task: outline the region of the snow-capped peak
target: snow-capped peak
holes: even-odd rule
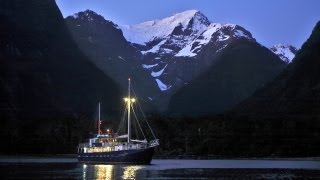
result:
[[[272,46],[270,49],[272,52],[280,57],[280,59],[287,63],[290,63],[295,56],[295,55],[297,51],[297,50],[294,46],[286,44],[279,44]]]
[[[191,19],[194,19],[199,21],[207,26],[210,24],[210,23],[206,16],[202,14],[199,10],[189,10],[179,13],[177,13],[167,18],[163,19],[164,20],[173,20],[177,22],[179,22],[185,27],[187,26]]]
[[[193,28],[198,28],[203,29],[203,26],[207,27],[210,23],[208,19],[198,10],[188,10],[183,12],[174,14],[175,15],[158,20],[153,20],[134,25],[125,25],[120,27],[122,30],[124,35],[127,40],[133,43],[145,45],[146,43],[156,39],[162,39],[170,35],[175,29],[175,28],[179,27],[183,30],[187,29],[191,20],[195,21],[192,23]]]
[[[182,17],[183,18],[184,17],[189,18],[193,17],[196,13],[201,12],[198,10],[188,10],[178,13],[173,14],[171,17]]]
[[[165,91],[169,90],[176,80],[172,80],[169,75],[176,72],[171,69],[175,66],[176,60],[185,57],[197,59],[196,57],[206,50],[210,47],[210,53],[217,54],[229,45],[233,40],[242,39],[246,39],[250,41],[255,41],[250,32],[242,27],[235,24],[223,23],[211,23],[199,10],[189,10],[161,19],[148,21],[139,24],[120,26],[127,41],[131,42],[142,53],[144,64],[141,66],[149,71],[151,75],[155,79],[161,91]]]

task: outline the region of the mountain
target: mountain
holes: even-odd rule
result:
[[[209,59],[204,56],[214,56],[225,48],[231,42],[238,39],[246,39],[249,41],[255,41],[250,32],[246,30],[242,27],[234,24],[211,23],[199,10],[188,10],[162,19],[149,21],[134,25],[119,26],[123,31],[125,38],[141,51],[142,55],[142,67],[148,70],[157,83],[160,90],[170,94],[197,76],[202,72],[212,63],[214,58]]]
[[[81,52],[72,38],[66,26],[63,18],[54,0],[32,0],[28,1],[8,0],[0,2],[0,19],[1,23],[0,44],[0,64],[1,69],[0,76],[0,100],[1,120],[4,122],[12,122],[16,121],[25,123],[29,121],[33,122],[36,120],[43,119],[42,123],[46,123],[45,119],[63,119],[68,117],[75,118],[89,116],[91,117],[95,110],[96,105],[100,100],[104,105],[105,111],[112,115],[116,115],[120,106],[119,100],[120,96],[120,91],[117,85],[100,70]],[[35,129],[35,126],[29,129]]]
[[[65,21],[74,39],[77,43],[79,47],[99,69],[114,80],[121,88],[124,93],[127,89],[127,80],[130,76],[135,85],[136,91],[141,99],[140,99],[146,106],[151,108],[148,97],[161,92],[157,87],[156,82],[149,76],[147,71],[141,67],[141,53],[126,40],[118,26],[112,22],[107,20],[100,15],[90,10],[86,10],[67,17]]]
[[[239,62],[235,60],[227,63],[223,66],[217,66],[216,71],[223,72],[235,67],[241,68],[249,73],[257,73],[257,70],[261,70],[261,78],[257,78],[252,84],[247,83],[246,91],[240,97],[233,101],[227,101],[224,106],[212,111],[217,112],[230,108],[231,104],[242,100],[271,79],[283,69],[284,63],[270,51],[264,52],[265,48],[254,39],[249,31],[238,25],[227,23],[216,23],[210,22],[206,16],[197,10],[190,10],[175,14],[166,18],[144,22],[134,25],[118,25],[87,9],[86,11],[77,13],[64,19],[68,26],[74,39],[78,44],[80,49],[86,54],[95,65],[121,85],[125,89],[123,82],[129,75],[135,77],[139,90],[137,90],[139,96],[147,106],[154,106],[159,111],[166,112],[171,96],[202,74],[211,71],[212,67],[224,61],[225,54],[239,46],[239,50],[234,54],[241,54],[241,57],[231,56],[244,64],[238,67]],[[256,69],[246,68],[247,65],[251,67],[250,64],[257,64]],[[226,82],[232,79],[228,77],[224,77],[219,81]],[[224,96],[222,91],[216,95]],[[225,88],[233,89],[232,85]],[[243,49],[246,53],[239,52]],[[269,56],[269,61],[265,60]],[[274,68],[270,69],[271,64]],[[251,60],[242,60],[246,58]],[[235,70],[241,72],[237,68]],[[250,51],[257,51],[257,53]]]
[[[287,63],[291,63],[291,62],[298,50],[294,46],[286,44],[277,44],[279,45],[275,45],[270,48],[271,51],[280,57],[280,59]]]
[[[295,116],[297,115],[307,117],[318,117],[320,110],[320,93],[319,89],[320,85],[320,55],[319,51],[320,45],[320,22],[318,22],[314,28],[310,36],[297,53],[294,59],[280,75],[266,87],[258,91],[251,97],[242,103],[236,108],[235,112],[239,113],[266,116]]]
[[[243,39],[234,42],[228,45],[228,47],[216,57],[215,64],[210,66],[208,70],[200,75],[178,91],[172,96],[168,109],[169,113],[176,115],[187,115],[192,116],[205,115],[213,113],[220,113],[229,110],[237,104],[251,95],[258,89],[264,86],[283,70],[286,64],[280,60],[277,56],[272,53],[266,48],[254,42]]]

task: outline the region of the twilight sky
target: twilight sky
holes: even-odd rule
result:
[[[155,19],[160,19],[185,10],[196,9],[201,11],[211,22],[226,23],[234,23],[242,26],[251,32],[258,42],[268,47],[280,43],[284,43],[291,44],[300,49],[302,44],[309,36],[316,22],[320,20],[320,0],[157,0],[68,0],[56,0],[57,3],[64,17],[88,9],[92,10],[105,17],[105,19],[110,20],[119,25],[134,24]]]

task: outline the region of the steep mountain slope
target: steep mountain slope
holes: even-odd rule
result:
[[[278,59],[278,57],[265,48],[254,42],[247,41],[245,39],[235,41],[227,46],[224,51],[219,54],[215,61],[214,65],[211,65],[209,69],[173,95],[168,110],[171,114],[182,115],[189,115],[193,116],[202,115],[213,113],[219,113],[228,110],[239,102],[250,96],[255,90],[262,87],[271,80],[285,67],[285,63]]]
[[[287,63],[291,63],[291,62],[298,50],[294,47],[292,45],[284,44],[277,44],[279,45],[275,45],[270,48],[271,51],[280,57],[283,61]]]
[[[103,102],[105,110],[110,114],[118,113],[120,93],[119,89],[115,83],[98,69],[82,53],[72,39],[65,24],[62,16],[54,0],[32,0],[28,1],[6,0],[1,3],[0,19],[1,23],[0,44],[0,64],[1,69],[0,76],[0,92],[1,120],[7,121],[18,120],[28,120],[33,121],[37,119],[42,119],[74,117],[92,115],[98,102]]]
[[[320,54],[320,23],[319,21],[313,30],[311,35],[298,52],[292,62],[276,79],[265,88],[255,93],[252,97],[240,104],[235,111],[239,113],[248,114],[269,116],[286,116],[303,115],[308,117],[319,116],[320,108]]]
[[[148,97],[161,92],[157,87],[156,82],[149,76],[147,71],[141,67],[141,53],[124,38],[121,30],[113,23],[104,19],[105,18],[90,10],[85,10],[87,11],[76,13],[75,15],[67,17],[65,21],[74,39],[77,43],[79,47],[90,59],[94,64],[117,83],[118,83],[124,92],[127,88],[127,81],[128,77],[132,78],[135,85],[136,91],[144,104],[148,103],[148,107],[150,107]]]
[[[97,66],[116,81],[124,88],[125,79],[129,75],[135,77],[139,88],[138,93],[140,97],[148,106],[153,105],[157,107],[157,110],[165,111],[172,95],[173,94],[203,73],[205,73],[225,58],[221,54],[227,53],[232,49],[228,46],[243,46],[247,47],[247,44],[254,44],[254,47],[243,48],[245,52],[241,57],[232,56],[236,59],[240,59],[244,66],[238,66],[244,71],[255,73],[256,69],[252,68],[246,68],[247,63],[256,64],[253,59],[255,59],[259,62],[266,57],[270,57],[270,61],[261,61],[266,63],[261,63],[257,65],[257,69],[263,69],[261,66],[265,66],[266,71],[261,71],[263,78],[258,78],[253,84],[248,83],[246,93],[238,92],[244,94],[241,98],[236,98],[232,101],[226,100],[223,106],[212,111],[217,112],[230,108],[230,106],[248,96],[263,84],[272,78],[282,69],[284,65],[279,58],[269,51],[267,52],[263,51],[264,47],[258,44],[249,31],[238,25],[225,23],[211,23],[200,11],[194,10],[189,10],[158,20],[149,21],[134,25],[118,26],[89,10],[65,18],[67,24],[80,48],[84,51]],[[226,62],[230,67],[222,66],[216,67],[217,71],[226,71],[230,68],[237,66],[238,61]],[[230,80],[228,77],[223,76],[220,82],[226,82]],[[244,58],[252,59],[250,61],[242,60]],[[269,66],[274,66],[273,70],[269,70]],[[224,101],[220,97],[218,104]],[[226,86],[232,90],[233,86]],[[258,53],[249,52],[257,50]],[[218,94],[221,97],[225,97],[225,95]],[[239,48],[239,54],[242,48]],[[277,61],[280,63],[273,63]]]

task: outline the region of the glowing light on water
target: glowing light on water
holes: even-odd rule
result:
[[[125,179],[136,179],[137,171],[143,168],[142,166],[127,166],[123,168],[125,169],[124,170],[122,178]]]
[[[96,175],[96,179],[114,179],[113,174],[114,176],[114,165],[95,165]]]
[[[85,179],[86,179],[87,175],[86,176],[87,170],[87,165],[85,164],[83,164],[83,168],[82,173],[83,171],[82,178]]]

